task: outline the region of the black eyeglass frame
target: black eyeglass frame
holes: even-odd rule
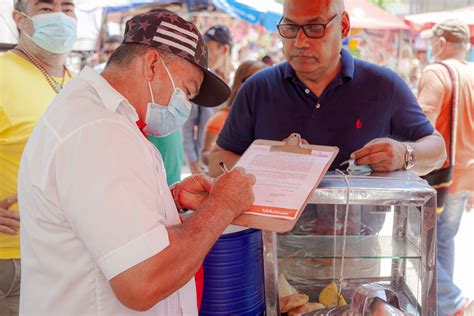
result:
[[[326,28],[333,22],[338,15],[337,12],[328,22],[324,24],[320,23],[315,23],[305,24],[301,25],[292,23],[281,23],[284,19],[286,17],[282,16],[277,25],[277,28],[281,37],[286,38],[296,38],[298,35],[300,29],[303,29],[303,31],[306,37],[315,39],[324,37],[325,35]],[[280,28],[283,26],[293,26],[297,28],[297,30],[295,34],[295,36],[284,36]],[[314,26],[318,26],[322,27],[322,35],[320,36],[312,36],[308,35],[306,28],[307,27],[312,27]]]

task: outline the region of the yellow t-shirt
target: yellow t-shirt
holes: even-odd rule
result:
[[[36,123],[40,118],[56,94],[53,90],[44,76],[31,62],[11,52],[7,52],[0,56],[0,200],[17,193],[17,177],[21,156],[27,141]],[[20,258],[20,249],[19,234],[15,236],[0,233],[0,259]],[[14,204],[10,209],[18,211],[18,205]],[[57,82],[61,82],[63,78],[54,78]],[[69,79],[66,74],[65,80]]]

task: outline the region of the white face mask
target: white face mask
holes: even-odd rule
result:
[[[178,87],[176,87],[172,77],[168,69],[162,59],[160,59],[173,85],[174,91],[169,102],[168,106],[165,106],[155,103],[150,81],[148,82],[151,98],[151,103],[148,102],[145,122],[147,126],[145,130],[146,134],[151,136],[162,137],[166,136],[181,128],[187,120],[191,110],[192,104],[187,98],[185,93]]]
[[[77,37],[77,23],[75,19],[61,12],[58,12],[42,14],[31,17],[22,12],[25,17],[33,21],[34,31],[33,35],[31,36],[24,32],[24,35],[31,39],[36,44],[43,49],[52,53],[59,54],[63,54],[70,51],[72,49]]]

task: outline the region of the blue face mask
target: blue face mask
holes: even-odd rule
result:
[[[159,137],[163,137],[168,135],[182,127],[188,118],[191,110],[191,102],[189,102],[184,92],[180,88],[176,87],[168,69],[162,60],[163,65],[173,85],[174,91],[169,102],[168,106],[165,106],[155,103],[150,81],[148,82],[151,98],[151,103],[148,103],[146,117],[145,121],[147,126],[145,131],[147,135]]]
[[[75,19],[61,12],[56,12],[52,13],[49,13],[37,15],[30,17],[22,12],[22,14],[33,21],[34,31],[32,37],[24,32],[25,36],[29,38],[36,44],[43,49],[52,53],[59,54],[65,53],[71,50],[76,40],[77,34],[77,23]]]
[[[371,174],[372,172],[372,168],[368,165],[356,165],[354,160],[350,158],[350,160],[345,161],[340,164],[342,166],[347,164],[348,166],[346,170],[349,175],[356,176],[367,176]]]

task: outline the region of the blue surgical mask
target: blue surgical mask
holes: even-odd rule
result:
[[[32,40],[36,44],[43,49],[52,53],[58,54],[62,54],[70,51],[75,43],[77,35],[77,21],[73,18],[61,12],[55,12],[53,13],[49,13],[37,15],[30,17],[22,12],[22,14],[33,21],[34,32],[32,36],[25,33],[24,34]]]
[[[351,159],[346,161],[345,161],[340,164],[342,166],[347,164],[348,166],[346,170],[349,175],[356,176],[367,176],[371,174],[372,172],[372,168],[368,165],[356,165],[355,160]]]
[[[187,98],[185,93],[180,88],[176,87],[170,73],[163,60],[161,60],[166,71],[173,85],[174,91],[167,107],[156,103],[154,99],[150,81],[148,82],[151,98],[151,103],[148,102],[145,122],[147,126],[145,131],[147,135],[159,137],[163,137],[168,135],[182,127],[188,118],[191,110],[191,103]]]

